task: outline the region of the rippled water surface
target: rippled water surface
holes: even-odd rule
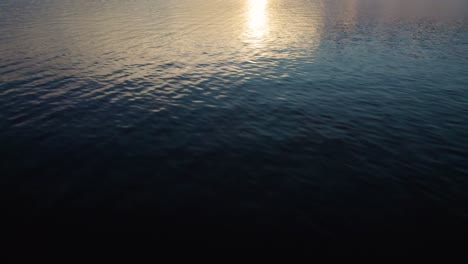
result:
[[[94,212],[124,215],[142,219],[141,215],[161,214],[150,219],[178,219],[190,215],[190,222],[252,227],[256,230],[281,227],[289,231],[312,231],[323,236],[349,232],[388,230],[411,223],[418,227],[422,221],[461,223],[467,220],[468,158],[468,1],[402,0],[103,0],[7,0],[0,3],[0,181],[4,205],[39,218],[68,210],[71,220],[63,213],[59,221],[94,221]]]

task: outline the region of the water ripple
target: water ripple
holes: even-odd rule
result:
[[[466,201],[468,141],[468,77],[466,73],[468,53],[467,0],[423,1],[384,0],[191,0],[153,0],[117,1],[54,0],[44,1],[0,1],[0,182],[17,200],[36,208],[106,206],[114,204],[121,210],[130,204],[162,208],[168,212],[175,208],[200,204],[219,213],[255,214],[266,223],[269,216],[293,215],[312,226],[320,226],[328,232],[353,228],[335,220],[350,217],[363,226],[381,221],[380,215],[405,218],[404,208],[451,208],[448,214],[467,219],[468,212],[461,201]],[[317,222],[316,214],[329,221]]]

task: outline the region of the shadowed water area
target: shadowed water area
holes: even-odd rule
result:
[[[41,1],[7,0],[0,2],[0,185],[3,211],[17,223],[59,226],[64,224],[110,231],[168,232],[175,236],[214,230],[263,238],[282,234],[329,239],[382,234],[444,235],[461,234],[459,228],[467,223],[468,149],[468,0],[437,1],[433,0],[137,0],[130,1],[56,0]]]

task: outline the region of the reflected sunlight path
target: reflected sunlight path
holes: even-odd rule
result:
[[[268,30],[268,12],[267,8],[268,4],[268,0],[248,0],[247,10],[248,28],[247,35],[249,42],[257,43],[262,41]]]

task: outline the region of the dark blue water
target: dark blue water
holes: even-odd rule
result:
[[[0,183],[4,213],[24,226],[72,224],[98,230],[159,232],[164,229],[173,236],[218,231],[260,238],[277,236],[332,238],[390,235],[416,239],[434,235],[460,235],[468,216],[468,1],[338,0],[145,0],[123,1],[51,0],[47,1],[9,0],[0,2]]]

